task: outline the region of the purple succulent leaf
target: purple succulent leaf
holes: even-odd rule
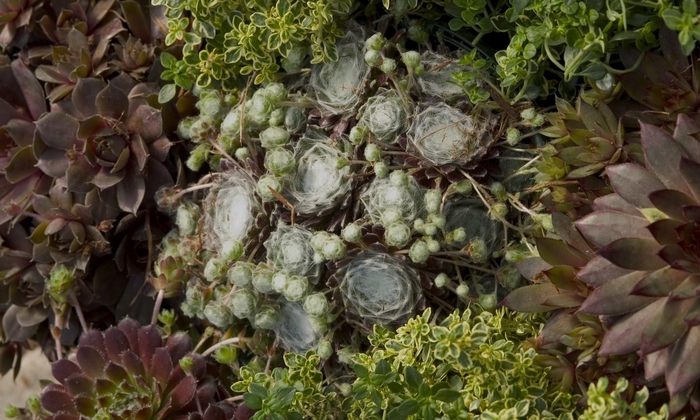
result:
[[[577,308],[584,302],[585,298],[577,293],[564,293],[553,295],[548,298],[543,302],[543,306],[547,306],[555,308]]]
[[[697,349],[700,348],[700,326],[694,326],[684,335],[674,347],[670,355],[666,373],[666,383],[669,393],[672,397],[678,393],[691,385],[700,378],[700,363],[697,363]]]
[[[691,194],[689,189],[680,172],[679,166],[684,153],[672,137],[662,129],[651,125],[642,123],[641,126],[641,141],[645,154],[646,167],[655,174],[657,178],[663,182],[666,188],[678,190],[687,194]]]
[[[169,353],[172,360],[176,363],[183,357],[189,353],[192,349],[192,344],[191,340],[187,334],[182,332],[178,332],[169,336],[165,345]]]
[[[547,299],[559,293],[557,287],[552,284],[543,283],[525,286],[514,290],[499,303],[499,306],[504,306],[512,310],[519,312],[532,313],[550,311],[557,308],[543,304]]]
[[[105,331],[104,336],[105,345],[108,356],[111,361],[115,363],[121,363],[122,359],[121,355],[125,351],[129,349],[129,342],[125,333],[116,327],[111,327]]]
[[[47,226],[44,232],[45,235],[53,235],[57,233],[66,226],[68,222],[65,219],[61,218],[57,218],[52,220],[51,220]]]
[[[655,300],[655,298],[630,294],[637,283],[643,278],[645,273],[640,271],[636,271],[624,276],[610,280],[603,285],[594,290],[581,305],[579,312],[597,315],[622,315],[636,310],[646,305]]]
[[[149,156],[146,168],[146,174],[145,178],[149,181],[146,185],[145,198],[143,205],[153,203],[153,198],[159,189],[164,186],[171,186],[174,184],[172,176],[164,164]]]
[[[4,126],[7,133],[19,147],[32,146],[33,144],[34,134],[36,130],[36,127],[34,123],[18,119],[13,119]]]
[[[677,300],[671,299],[667,299],[650,320],[642,335],[641,350],[641,355],[653,353],[671,345],[677,341],[687,330],[687,326],[682,317],[677,315],[686,313],[692,303],[692,299]]]
[[[173,362],[167,348],[163,347],[159,347],[155,352],[152,357],[150,365],[151,374],[158,382],[160,389],[163,390],[167,387],[168,380],[173,367]]]
[[[11,66],[13,74],[22,92],[31,116],[34,121],[38,120],[41,115],[47,111],[47,105],[42,87],[32,72],[24,64],[21,60],[18,59],[12,62]]]
[[[17,110],[14,106],[5,101],[4,99],[0,98],[0,126],[4,126],[10,121],[14,119],[21,119],[24,117]]]
[[[83,78],[85,79],[80,79],[73,90],[71,99],[74,105],[84,118],[95,116],[99,113],[96,103],[96,99],[99,93],[105,88],[105,84],[102,80],[95,78]]]
[[[105,374],[108,379],[113,383],[118,384],[129,380],[129,375],[127,371],[121,366],[115,363],[108,362],[105,370]]]
[[[68,394],[62,385],[50,384],[43,391],[40,398],[42,406],[50,412],[65,412],[71,414],[78,414],[72,400],[72,396]]]
[[[695,326],[700,325],[700,299],[696,298],[693,304],[686,315],[685,314],[684,321],[690,326]]]
[[[560,212],[556,211],[552,213],[552,221],[555,231],[560,238],[569,245],[588,255],[593,254],[593,251],[581,234],[576,228],[572,219]]]
[[[102,25],[93,32],[92,37],[99,40],[98,44],[94,50],[93,55],[95,62],[101,61],[111,44],[111,39],[121,32],[126,30],[119,19],[113,19],[105,25]],[[99,68],[94,71],[99,74],[101,72]],[[106,67],[108,63],[101,63],[102,66]]]
[[[84,416],[88,418],[92,418],[95,416],[97,407],[96,408],[95,400],[90,396],[78,396],[74,398],[74,403],[78,412]]]
[[[563,336],[579,326],[580,326],[581,322],[576,315],[572,314],[567,310],[559,310],[554,312],[543,328],[538,338],[538,342],[541,340],[542,345],[545,345],[558,342]]]
[[[115,2],[115,0],[104,0],[97,3],[87,11],[84,19],[87,23],[90,32],[100,23],[111,9]]]
[[[92,378],[99,378],[104,375],[105,361],[97,350],[91,347],[83,346],[79,346],[76,354],[78,363],[83,371]]]
[[[117,197],[120,209],[135,215],[145,195],[146,184],[144,179],[136,170],[136,168],[127,168],[124,180],[117,185]],[[131,162],[128,166],[132,166]]]
[[[142,361],[138,355],[131,350],[128,350],[122,354],[123,365],[126,369],[130,376],[135,377],[141,377],[145,376],[146,372]]]
[[[649,223],[646,218],[633,216],[623,213],[608,211],[596,211],[575,222],[575,225],[587,240],[599,247],[607,245],[616,240],[623,238],[635,237],[642,238],[652,238],[652,235],[645,229]]]
[[[700,274],[692,274],[685,279],[682,283],[675,288],[669,297],[672,300],[678,300],[694,298],[700,294]]]
[[[649,195],[649,199],[657,209],[661,211],[670,217],[677,220],[686,220],[683,214],[682,207],[687,206],[696,205],[697,203],[691,198],[685,194],[676,190],[665,189],[663,190],[655,191]]]
[[[648,198],[649,194],[654,191],[666,188],[664,184],[653,174],[648,170],[641,166],[635,163],[625,163],[623,164],[609,166],[606,170],[610,183],[616,193],[621,197],[638,208],[644,208],[653,207]]]
[[[98,395],[107,395],[112,394],[116,392],[118,388],[117,384],[116,384],[111,381],[107,379],[103,379],[99,378],[101,379],[96,379],[95,384],[95,389]]]
[[[147,105],[142,105],[130,114],[126,123],[130,131],[136,133],[140,134],[144,141],[148,143],[149,142],[159,138],[162,134],[162,119],[160,111]]]
[[[687,278],[688,273],[683,271],[677,270],[671,267],[665,267],[648,274],[637,283],[631,292],[633,295],[656,297],[663,297],[668,295]]]
[[[65,386],[68,391],[73,395],[84,394],[89,395],[94,392],[94,381],[86,376],[82,374],[73,375],[65,380]]]
[[[555,266],[543,272],[547,277],[558,289],[572,291],[576,291],[578,288],[575,282],[576,274],[576,269],[570,266],[563,265],[561,266]]]
[[[139,343],[139,355],[142,361],[148,364],[147,368],[150,368],[150,364],[153,356],[158,348],[163,347],[163,343],[161,335],[155,327],[149,325],[141,328],[138,335]]]
[[[120,183],[124,178],[126,174],[125,170],[114,172],[110,168],[106,167],[100,167],[99,171],[95,174],[92,180],[95,186],[103,190],[110,188]]]
[[[183,407],[191,401],[194,396],[197,389],[197,383],[196,379],[192,376],[188,376],[178,384],[172,392],[170,396],[172,400],[172,409],[177,410]]]
[[[680,270],[684,270],[686,268],[682,264],[686,257],[684,250],[679,245],[675,244],[665,245],[658,253],[659,257],[669,265]],[[694,271],[696,268],[687,267],[690,268],[685,271]]]
[[[107,354],[104,339],[103,333],[97,330],[91,330],[83,333],[79,341],[79,346],[86,346],[91,347],[97,351],[98,351],[100,355],[103,360],[107,358]]]
[[[632,352],[638,349],[641,344],[642,333],[658,309],[665,302],[666,298],[662,298],[655,300],[644,308],[630,314],[619,321],[609,329],[603,338],[599,352],[599,356],[605,356],[625,354]]]
[[[651,381],[663,375],[668,364],[669,354],[669,348],[667,347],[656,352],[644,355],[644,368],[645,378],[647,381]]]
[[[215,405],[210,405],[204,413],[203,420],[229,420],[232,416],[232,412],[228,417],[223,409]]]
[[[679,168],[682,176],[689,186],[695,199],[700,201],[700,161],[692,161],[685,158],[681,160]]]
[[[151,28],[150,21],[144,14],[142,7],[137,2],[130,0],[120,2],[121,7],[128,26],[133,35],[139,38],[143,43],[151,43]]]
[[[536,257],[531,257],[515,262],[514,265],[522,276],[529,280],[533,280],[535,276],[541,272],[549,269],[553,267],[553,266],[544,261],[542,258]]]
[[[137,134],[134,134],[131,139],[130,150],[136,160],[138,169],[140,173],[143,173],[149,156],[148,151],[148,147],[141,136]]]
[[[70,162],[66,155],[64,150],[57,149],[52,147],[47,147],[41,154],[36,165],[39,169],[47,175],[53,178],[58,178],[64,176],[69,166]]]
[[[684,206],[682,209],[682,213],[685,218],[692,221],[699,222],[700,222],[700,206],[694,205],[692,206]]]
[[[9,162],[5,167],[5,178],[11,183],[16,183],[30,176],[37,171],[35,166],[38,162],[34,155],[33,147],[31,145],[23,148],[15,152]]]
[[[47,319],[48,313],[48,309],[41,307],[32,306],[30,307],[20,307],[16,314],[16,320],[18,324],[22,327],[31,327],[36,325],[42,322]]]
[[[700,124],[687,115],[683,114],[679,114],[676,123],[676,125],[673,136],[688,157],[696,162],[700,162],[700,144],[694,136],[700,133]]]
[[[76,119],[69,115],[57,112],[52,112],[45,115],[37,121],[36,126],[41,138],[45,144],[51,147],[62,150],[72,150],[77,140],[76,136],[79,128],[79,123]]]
[[[173,144],[167,137],[162,136],[157,139],[149,143],[148,144],[148,154],[156,159],[161,162],[163,162],[167,159],[168,155],[170,149]]]
[[[650,224],[647,228],[648,230],[657,242],[662,245],[670,245],[678,243],[678,234],[676,230],[679,227],[683,225],[683,222],[671,219],[662,219]]]
[[[535,238],[535,240],[540,257],[546,262],[554,266],[559,265],[568,265],[579,268],[584,266],[587,261],[586,257],[579,252],[566,245],[564,242],[549,238]]]
[[[115,120],[119,120],[126,116],[128,112],[128,97],[126,93],[111,83],[109,83],[103,90],[99,92],[96,98],[96,105],[99,115],[105,118],[110,118]]]
[[[80,367],[75,363],[67,359],[61,359],[51,364],[52,373],[55,379],[64,385],[66,380],[70,376],[81,373]]]
[[[599,250],[599,254],[621,268],[633,270],[643,270],[647,271],[660,269],[668,264],[661,258],[657,255],[662,248],[653,238],[622,238],[614,241]]]

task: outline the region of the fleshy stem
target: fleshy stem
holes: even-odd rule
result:
[[[158,291],[158,292],[153,310],[151,321],[151,326],[156,326],[158,318],[158,316],[164,298],[165,290],[166,289],[162,289]]]
[[[235,338],[230,338],[219,342],[213,345],[206,350],[202,353],[202,357],[205,357],[213,353],[220,348],[226,346],[230,344],[247,343],[250,339],[239,337],[233,337]]]
[[[84,314],[76,296],[74,291],[72,289],[70,292],[70,297],[73,302],[72,302],[80,323],[83,330],[86,331],[88,330],[87,324],[85,319]]]

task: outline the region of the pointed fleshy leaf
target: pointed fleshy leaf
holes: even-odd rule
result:
[[[60,412],[64,412],[72,414],[78,414],[73,403],[72,398],[67,392],[49,385],[42,393],[40,398],[43,408],[53,413]]]
[[[137,2],[130,0],[122,1],[120,3],[130,31],[144,43],[151,43],[151,21],[144,15],[142,7]]]
[[[671,300],[682,299],[687,299],[692,298],[700,294],[700,274],[692,274],[687,277],[681,284],[674,288],[673,292],[669,296]]]
[[[669,348],[667,347],[654,353],[648,354],[644,356],[644,368],[645,378],[647,381],[651,381],[659,377],[664,374],[668,364],[669,352]]]
[[[105,345],[104,341],[104,337],[102,332],[95,330],[91,330],[83,333],[79,341],[79,346],[88,346],[98,351],[102,358],[105,359],[107,358],[107,354]]]
[[[684,222],[674,219],[662,219],[650,224],[647,229],[659,245],[672,245],[677,243],[679,238],[676,229],[681,226]]]
[[[544,302],[550,297],[559,293],[558,289],[553,284],[540,284],[530,285],[518,288],[512,291],[506,298],[501,301],[499,305],[507,307],[512,310],[519,312],[529,313],[550,311],[556,308],[544,305]]]
[[[689,188],[681,175],[679,167],[681,160],[684,154],[678,145],[670,135],[660,128],[649,124],[641,123],[641,141],[645,154],[646,167],[655,174],[658,179],[669,189],[676,189],[687,194],[690,194]]]
[[[170,374],[173,368],[173,364],[167,349],[164,346],[156,350],[152,357],[150,366],[151,374],[158,382],[161,390],[166,388]]]
[[[179,362],[179,360],[192,350],[192,343],[190,337],[185,333],[179,332],[169,336],[166,343],[166,348],[168,349],[171,359],[175,362]]]
[[[34,155],[32,146],[27,146],[14,153],[10,161],[5,168],[5,178],[12,183],[16,183],[31,175],[36,172],[35,164],[37,164],[37,160]]]
[[[700,144],[695,137],[700,131],[700,124],[694,120],[689,116],[685,114],[679,114],[676,123],[676,125],[673,136],[685,153],[687,157],[697,162],[700,162]]]
[[[667,263],[657,255],[662,248],[653,238],[624,238],[613,241],[600,250],[598,253],[619,267],[634,270],[644,270],[646,271],[657,270],[667,265]]]
[[[581,306],[579,312],[597,315],[620,315],[628,313],[638,309],[648,304],[657,298],[634,295],[631,292],[636,284],[642,279],[645,274],[644,272],[633,272],[624,276],[618,278],[612,279],[592,292]]]
[[[83,394],[90,395],[94,390],[94,384],[93,380],[84,375],[78,374],[79,375],[74,375],[66,379],[65,385],[69,392],[74,395]]]
[[[598,354],[602,356],[616,355],[629,353],[637,350],[641,344],[642,334],[648,323],[656,312],[666,300],[665,298],[655,300],[647,306],[639,310],[628,315],[611,327],[606,333],[603,339]]]
[[[111,327],[105,331],[105,345],[108,356],[111,361],[117,363],[121,363],[121,356],[123,352],[129,349],[129,344],[127,336],[122,331],[115,327]]]
[[[608,282],[609,280],[623,276],[631,272],[631,270],[621,268],[615,265],[600,255],[597,255],[583,268],[578,272],[578,278],[587,284],[593,287],[599,287]]]
[[[108,363],[105,369],[105,374],[108,379],[114,383],[118,384],[128,380],[129,376],[126,370],[121,366],[112,362],[108,362]]]
[[[574,250],[563,242],[552,238],[534,238],[541,258],[548,263],[554,266],[559,265],[568,265],[579,268],[586,264],[586,258],[578,252]]]
[[[59,178],[66,174],[70,162],[65,151],[51,147],[48,147],[42,151],[36,166],[47,175],[53,178]]]
[[[577,293],[562,293],[553,295],[548,298],[543,302],[543,306],[547,306],[555,308],[575,308],[580,306],[584,302],[585,298]]]
[[[685,314],[692,303],[692,299],[677,300],[667,299],[663,305],[658,309],[649,322],[642,335],[641,350],[641,354],[644,355],[655,352],[669,346],[678,340],[687,331],[687,326],[680,314]]]
[[[556,211],[552,213],[552,224],[558,236],[563,239],[566,243],[584,253],[592,253],[592,250],[581,234],[576,228],[573,220],[560,212]]]
[[[69,115],[57,112],[52,112],[45,115],[37,121],[36,126],[41,138],[46,145],[61,150],[72,150],[77,140],[77,132],[79,127],[79,123],[76,119]]]
[[[195,394],[197,387],[196,379],[192,376],[188,376],[179,383],[171,393],[172,403],[172,407],[174,411],[184,406],[191,401]]]
[[[83,118],[91,117],[99,113],[96,103],[96,99],[100,91],[101,91],[105,88],[105,84],[102,80],[95,78],[83,78],[85,79],[80,79],[73,90],[71,99],[77,110],[82,114]]]
[[[118,120],[127,116],[129,103],[127,94],[110,82],[105,88],[98,93],[96,100],[96,107],[99,114],[103,117]]]
[[[674,269],[670,267],[663,267],[665,268],[647,274],[640,282],[636,284],[631,293],[637,295],[643,296],[658,297],[668,296],[672,291],[686,279],[688,273],[683,271]]]
[[[131,132],[140,134],[144,141],[149,142],[160,137],[162,133],[162,119],[160,111],[147,105],[142,105],[130,114],[126,123]]]
[[[141,328],[138,335],[139,343],[139,356],[144,363],[148,363],[150,368],[150,362],[157,348],[163,347],[163,343],[161,335],[155,327],[149,325]]]
[[[36,121],[43,113],[47,111],[47,105],[43,90],[41,85],[35,77],[31,70],[27,68],[20,58],[12,62],[11,66],[13,74],[21,90],[29,110],[32,120]]]
[[[684,318],[684,321],[690,326],[695,326],[700,325],[700,296],[695,298],[693,303]]]
[[[65,385],[65,380],[72,375],[79,374],[81,371],[80,367],[75,363],[67,359],[61,359],[51,364],[52,373],[55,379],[61,383]]]
[[[649,196],[650,200],[656,208],[672,218],[678,220],[686,220],[681,207],[696,205],[697,203],[687,195],[679,191],[666,189],[653,192]]]
[[[120,209],[128,213],[136,214],[145,194],[145,181],[142,176],[137,173],[136,168],[131,168],[132,164],[130,163],[126,170],[125,178],[117,185],[117,196]]]
[[[700,348],[700,326],[696,326],[689,329],[683,337],[674,347],[669,358],[666,374],[666,382],[670,395],[673,396],[696,382],[700,377],[700,363],[698,363],[698,356],[697,349]]]
[[[551,268],[553,266],[545,262],[542,258],[536,257],[531,257],[515,262],[514,265],[523,277],[529,280],[533,280],[535,276],[541,272]]]
[[[607,211],[596,211],[575,222],[576,226],[587,239],[598,247],[602,247],[609,244],[614,241],[623,238],[652,238],[652,236],[645,227],[649,224],[648,220],[642,217],[636,217],[623,213]]]
[[[139,172],[143,173],[145,168],[148,157],[148,148],[143,140],[139,134],[134,134],[131,139],[130,150],[138,165],[137,165]]]
[[[91,347],[83,347],[79,346],[76,354],[78,363],[84,372],[93,378],[99,378],[104,375],[105,361],[97,350]]]
[[[696,200],[700,200],[700,162],[695,162],[685,158],[681,160],[679,168],[682,176],[689,186]]]
[[[653,207],[648,198],[649,194],[654,191],[666,188],[664,184],[653,174],[643,167],[635,163],[625,163],[607,167],[606,171],[611,185],[617,194],[638,208],[644,208]]]
[[[138,355],[129,349],[128,351],[122,353],[122,357],[123,365],[132,377],[141,377],[145,376],[146,371],[142,362]]]
[[[555,266],[548,270],[544,271],[544,273],[553,285],[554,284],[557,288],[564,290],[574,291],[579,288],[575,282],[576,274],[576,269],[570,266]]]

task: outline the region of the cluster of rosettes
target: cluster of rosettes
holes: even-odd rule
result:
[[[418,51],[398,51],[397,46],[377,34],[362,42],[360,33],[352,30],[338,45],[341,62],[313,67],[307,85],[296,84],[288,89],[281,83],[271,83],[232,105],[215,92],[200,92],[200,116],[181,123],[180,133],[196,142],[188,164],[196,170],[206,162],[217,171],[190,191],[209,190],[204,197],[181,203],[175,212],[178,229],[165,240],[161,259],[170,258],[170,272],[181,274],[175,261],[185,262],[189,276],[182,309],[186,315],[202,318],[224,330],[246,320],[257,329],[273,330],[289,350],[302,352],[312,348],[329,357],[336,327],[328,328],[343,308],[365,324],[399,324],[412,315],[417,304],[435,296],[457,302],[478,299],[484,307],[495,307],[497,288],[510,289],[518,285],[519,273],[492,260],[505,246],[502,224],[508,214],[506,187],[495,181],[486,189],[465,171],[494,144],[494,115],[474,107],[458,92],[439,91],[444,67],[452,71],[465,69],[434,53],[425,53],[427,67]],[[466,268],[483,266],[483,272]]]

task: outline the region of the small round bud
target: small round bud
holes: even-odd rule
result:
[[[429,40],[429,34],[427,31],[419,21],[414,21],[410,23],[407,31],[407,35],[409,39],[420,44]]]
[[[383,212],[381,216],[381,221],[384,226],[388,226],[394,223],[401,221],[402,217],[402,213],[398,209],[390,208]]]
[[[484,294],[479,296],[478,301],[478,302],[485,310],[490,311],[496,308],[497,304],[497,298],[495,294]]]
[[[419,232],[423,232],[423,230],[425,223],[423,219],[417,218],[419,219],[415,219],[413,225],[413,229]]]
[[[228,262],[232,262],[238,260],[242,256],[244,252],[244,248],[243,244],[239,241],[230,241],[225,244],[221,251],[223,255],[221,256]]]
[[[552,215],[541,215],[538,220],[541,225],[545,230],[549,231],[553,231],[554,229],[552,219]]]
[[[272,284],[272,280],[273,274],[272,270],[268,268],[266,264],[259,264],[253,272],[253,277],[252,282],[254,289],[260,293],[270,293],[274,291]]]
[[[438,228],[444,228],[446,224],[446,219],[444,215],[440,214],[430,214],[428,217],[429,222],[433,224]]]
[[[230,295],[228,304],[229,308],[237,318],[242,319],[255,315],[256,303],[256,295],[247,289],[238,289]]]
[[[280,316],[277,307],[273,306],[264,306],[256,313],[254,324],[255,328],[267,329],[271,329],[275,327],[280,320]]]
[[[348,383],[340,383],[342,384],[337,384],[338,390],[343,397],[348,397],[352,395],[352,385]]]
[[[336,353],[339,361],[344,364],[351,364],[353,355],[355,354],[350,347],[340,347],[342,348],[338,349]]]
[[[316,317],[310,316],[309,318],[309,322],[316,333],[321,334],[325,334],[328,328],[328,324],[327,320],[323,317]]]
[[[241,111],[240,107],[234,107],[226,116],[221,124],[220,129],[221,133],[235,135],[240,135],[241,127]]]
[[[432,238],[428,238],[426,241],[428,248],[431,253],[439,252],[441,249],[440,243],[436,240]]]
[[[395,72],[397,65],[396,61],[393,59],[387,58],[382,61],[380,68],[383,72],[388,74],[393,73]]]
[[[336,170],[340,170],[344,168],[349,165],[349,161],[347,158],[340,156],[342,157],[337,157],[335,160],[335,168]]]
[[[311,239],[310,243],[312,247],[316,252],[323,253],[323,248],[326,242],[332,236],[328,232],[324,231],[316,231],[313,235]]]
[[[515,267],[509,265],[502,268],[499,273],[502,285],[507,289],[510,290],[517,288],[520,283],[521,275]]]
[[[278,108],[273,111],[272,112],[268,121],[268,124],[272,127],[277,127],[282,126],[285,120],[285,118],[286,114],[284,109],[282,108]]]
[[[267,169],[275,175],[280,176],[288,174],[292,172],[296,166],[296,162],[292,153],[286,149],[280,148],[276,148],[267,152],[265,156],[264,165],[266,169]]]
[[[192,150],[186,162],[186,166],[191,170],[196,172],[200,170],[204,163],[208,158],[210,146],[207,144],[200,144]]]
[[[260,135],[260,139],[262,147],[269,149],[276,147],[285,145],[290,139],[290,135],[285,129],[278,127],[269,127],[263,131]]]
[[[283,101],[287,99],[288,95],[285,86],[281,83],[273,82],[264,87],[259,94],[263,95],[266,99],[272,103]]]
[[[381,61],[381,56],[379,52],[375,50],[369,49],[365,52],[364,58],[366,63],[371,67],[376,67]]]
[[[258,181],[256,187],[256,191],[261,198],[266,202],[275,201],[277,198],[270,189],[279,192],[282,190],[282,186],[280,182],[276,177],[269,175],[262,175]]]
[[[505,260],[509,263],[514,263],[520,261],[524,259],[528,256],[528,253],[522,249],[514,248],[516,249],[508,249],[505,254]]]
[[[381,161],[374,163],[374,170],[376,177],[381,178],[383,178],[387,176],[388,172],[388,166],[385,162]]]
[[[285,116],[284,125],[286,129],[290,132],[295,133],[303,130],[306,125],[306,117],[302,109],[296,106],[292,106],[287,108]]]
[[[501,202],[492,205],[491,209],[492,215],[492,217],[496,219],[500,219],[506,216],[508,212],[508,208],[506,204]]]
[[[315,252],[313,258],[314,263],[317,264],[323,264],[326,260],[322,253],[317,252]]]
[[[385,239],[387,244],[398,248],[402,248],[407,244],[411,237],[411,233],[410,228],[403,223],[397,222],[392,224],[386,229],[385,234]]]
[[[10,404],[5,408],[4,413],[6,418],[15,418],[19,416],[20,412],[19,408],[16,407]]]
[[[461,242],[465,241],[467,238],[466,232],[465,232],[464,228],[458,228],[452,232],[452,236],[454,241],[458,243]]]
[[[208,302],[204,310],[204,315],[208,321],[215,325],[219,328],[224,329],[228,328],[233,322],[233,316],[230,310],[224,303],[217,301],[211,300],[213,301]]]
[[[340,238],[336,235],[332,235],[325,243],[323,247],[322,253],[327,260],[332,260],[344,257],[346,253],[346,247]]]
[[[227,262],[222,258],[217,257],[213,257],[208,260],[206,264],[203,272],[204,276],[208,282],[215,282],[223,279],[226,274],[228,269]]]
[[[327,313],[329,306],[327,299],[323,293],[316,293],[311,295],[307,296],[304,302],[304,310],[310,315],[319,317],[324,315]]]
[[[190,356],[185,356],[180,359],[179,362],[180,367],[188,374],[191,372],[194,366],[194,361],[192,357]]]
[[[372,162],[376,162],[380,160],[381,158],[381,151],[380,149],[377,145],[369,143],[366,147],[364,151],[364,156],[367,161]]]
[[[409,251],[409,256],[414,263],[424,263],[428,259],[430,255],[430,251],[426,242],[422,240],[416,240],[412,245]]]
[[[42,411],[42,407],[39,396],[37,395],[30,395],[27,400],[26,403],[26,408],[32,413],[36,415],[40,413]]]
[[[433,236],[437,234],[437,226],[432,223],[425,223],[423,227],[423,233],[424,233],[429,236]]]
[[[226,274],[226,277],[231,284],[240,287],[249,287],[253,280],[253,270],[255,267],[253,264],[239,261],[230,268]]]
[[[308,288],[308,280],[306,277],[292,276],[286,284],[283,291],[283,294],[286,299],[292,302],[300,301],[305,295]]]
[[[186,236],[192,235],[196,229],[199,216],[199,210],[197,206],[191,203],[186,203],[179,206],[176,212],[176,224],[181,235]]]
[[[191,138],[190,134],[192,125],[196,121],[196,117],[188,117],[181,120],[178,125],[177,132],[178,136],[184,139],[189,139]]]
[[[408,185],[408,175],[404,172],[400,170],[394,170],[390,175],[390,183],[396,187],[403,187]]]
[[[250,151],[247,147],[241,147],[235,150],[235,158],[240,161],[244,161],[250,157],[251,156]]]
[[[447,285],[450,281],[448,276],[444,273],[439,273],[434,280],[436,287],[441,288]]]
[[[469,180],[463,180],[459,182],[451,185],[451,188],[455,189],[454,190],[454,192],[459,194],[466,195],[472,192],[473,186]]]
[[[528,108],[522,111],[521,110],[520,116],[523,120],[527,121],[531,121],[535,118],[537,114],[534,108]]]
[[[471,259],[477,262],[485,262],[488,258],[487,248],[486,244],[483,239],[479,238],[474,238],[469,242],[467,252]]]
[[[45,283],[45,288],[51,299],[58,303],[65,303],[67,300],[74,282],[74,276],[72,271],[62,264],[57,264],[52,270],[49,277]]]
[[[376,33],[371,36],[365,41],[365,45],[367,49],[372,50],[378,51],[383,47],[385,40],[384,36],[380,33]]]
[[[225,346],[216,350],[213,355],[214,359],[218,362],[225,365],[233,365],[237,360],[237,351],[235,347],[229,346]]]
[[[349,139],[352,144],[357,145],[361,144],[364,139],[366,133],[366,129],[359,125],[355,125],[350,131],[349,135]]]
[[[516,128],[511,127],[507,129],[506,136],[506,141],[510,146],[514,146],[518,144],[520,141],[522,137],[521,132]]]
[[[322,340],[318,345],[317,353],[320,358],[323,359],[327,359],[331,357],[333,353],[332,347],[330,341],[326,340]]]
[[[423,74],[425,72],[425,68],[423,64],[420,64],[414,68],[414,73],[419,76]]]
[[[411,70],[418,66],[420,63],[420,54],[415,51],[407,51],[401,54],[402,60],[408,69]]]
[[[290,276],[286,271],[282,271],[274,274],[272,280],[273,288],[276,292],[281,294],[290,278]]]
[[[456,295],[462,299],[466,299],[468,297],[469,291],[469,287],[465,284],[460,284],[456,289]]]
[[[533,127],[537,127],[542,126],[545,122],[545,117],[541,114],[537,114],[530,122]]]
[[[507,192],[505,187],[502,183],[498,182],[493,182],[490,186],[489,188],[494,195],[499,199],[503,201],[507,201]]]
[[[362,235],[362,231],[361,227],[354,223],[350,223],[343,228],[342,233],[343,239],[348,242],[353,243],[359,242]]]
[[[440,191],[431,189],[425,192],[424,201],[426,205],[426,209],[429,213],[433,214],[439,212],[442,199],[442,195]]]

